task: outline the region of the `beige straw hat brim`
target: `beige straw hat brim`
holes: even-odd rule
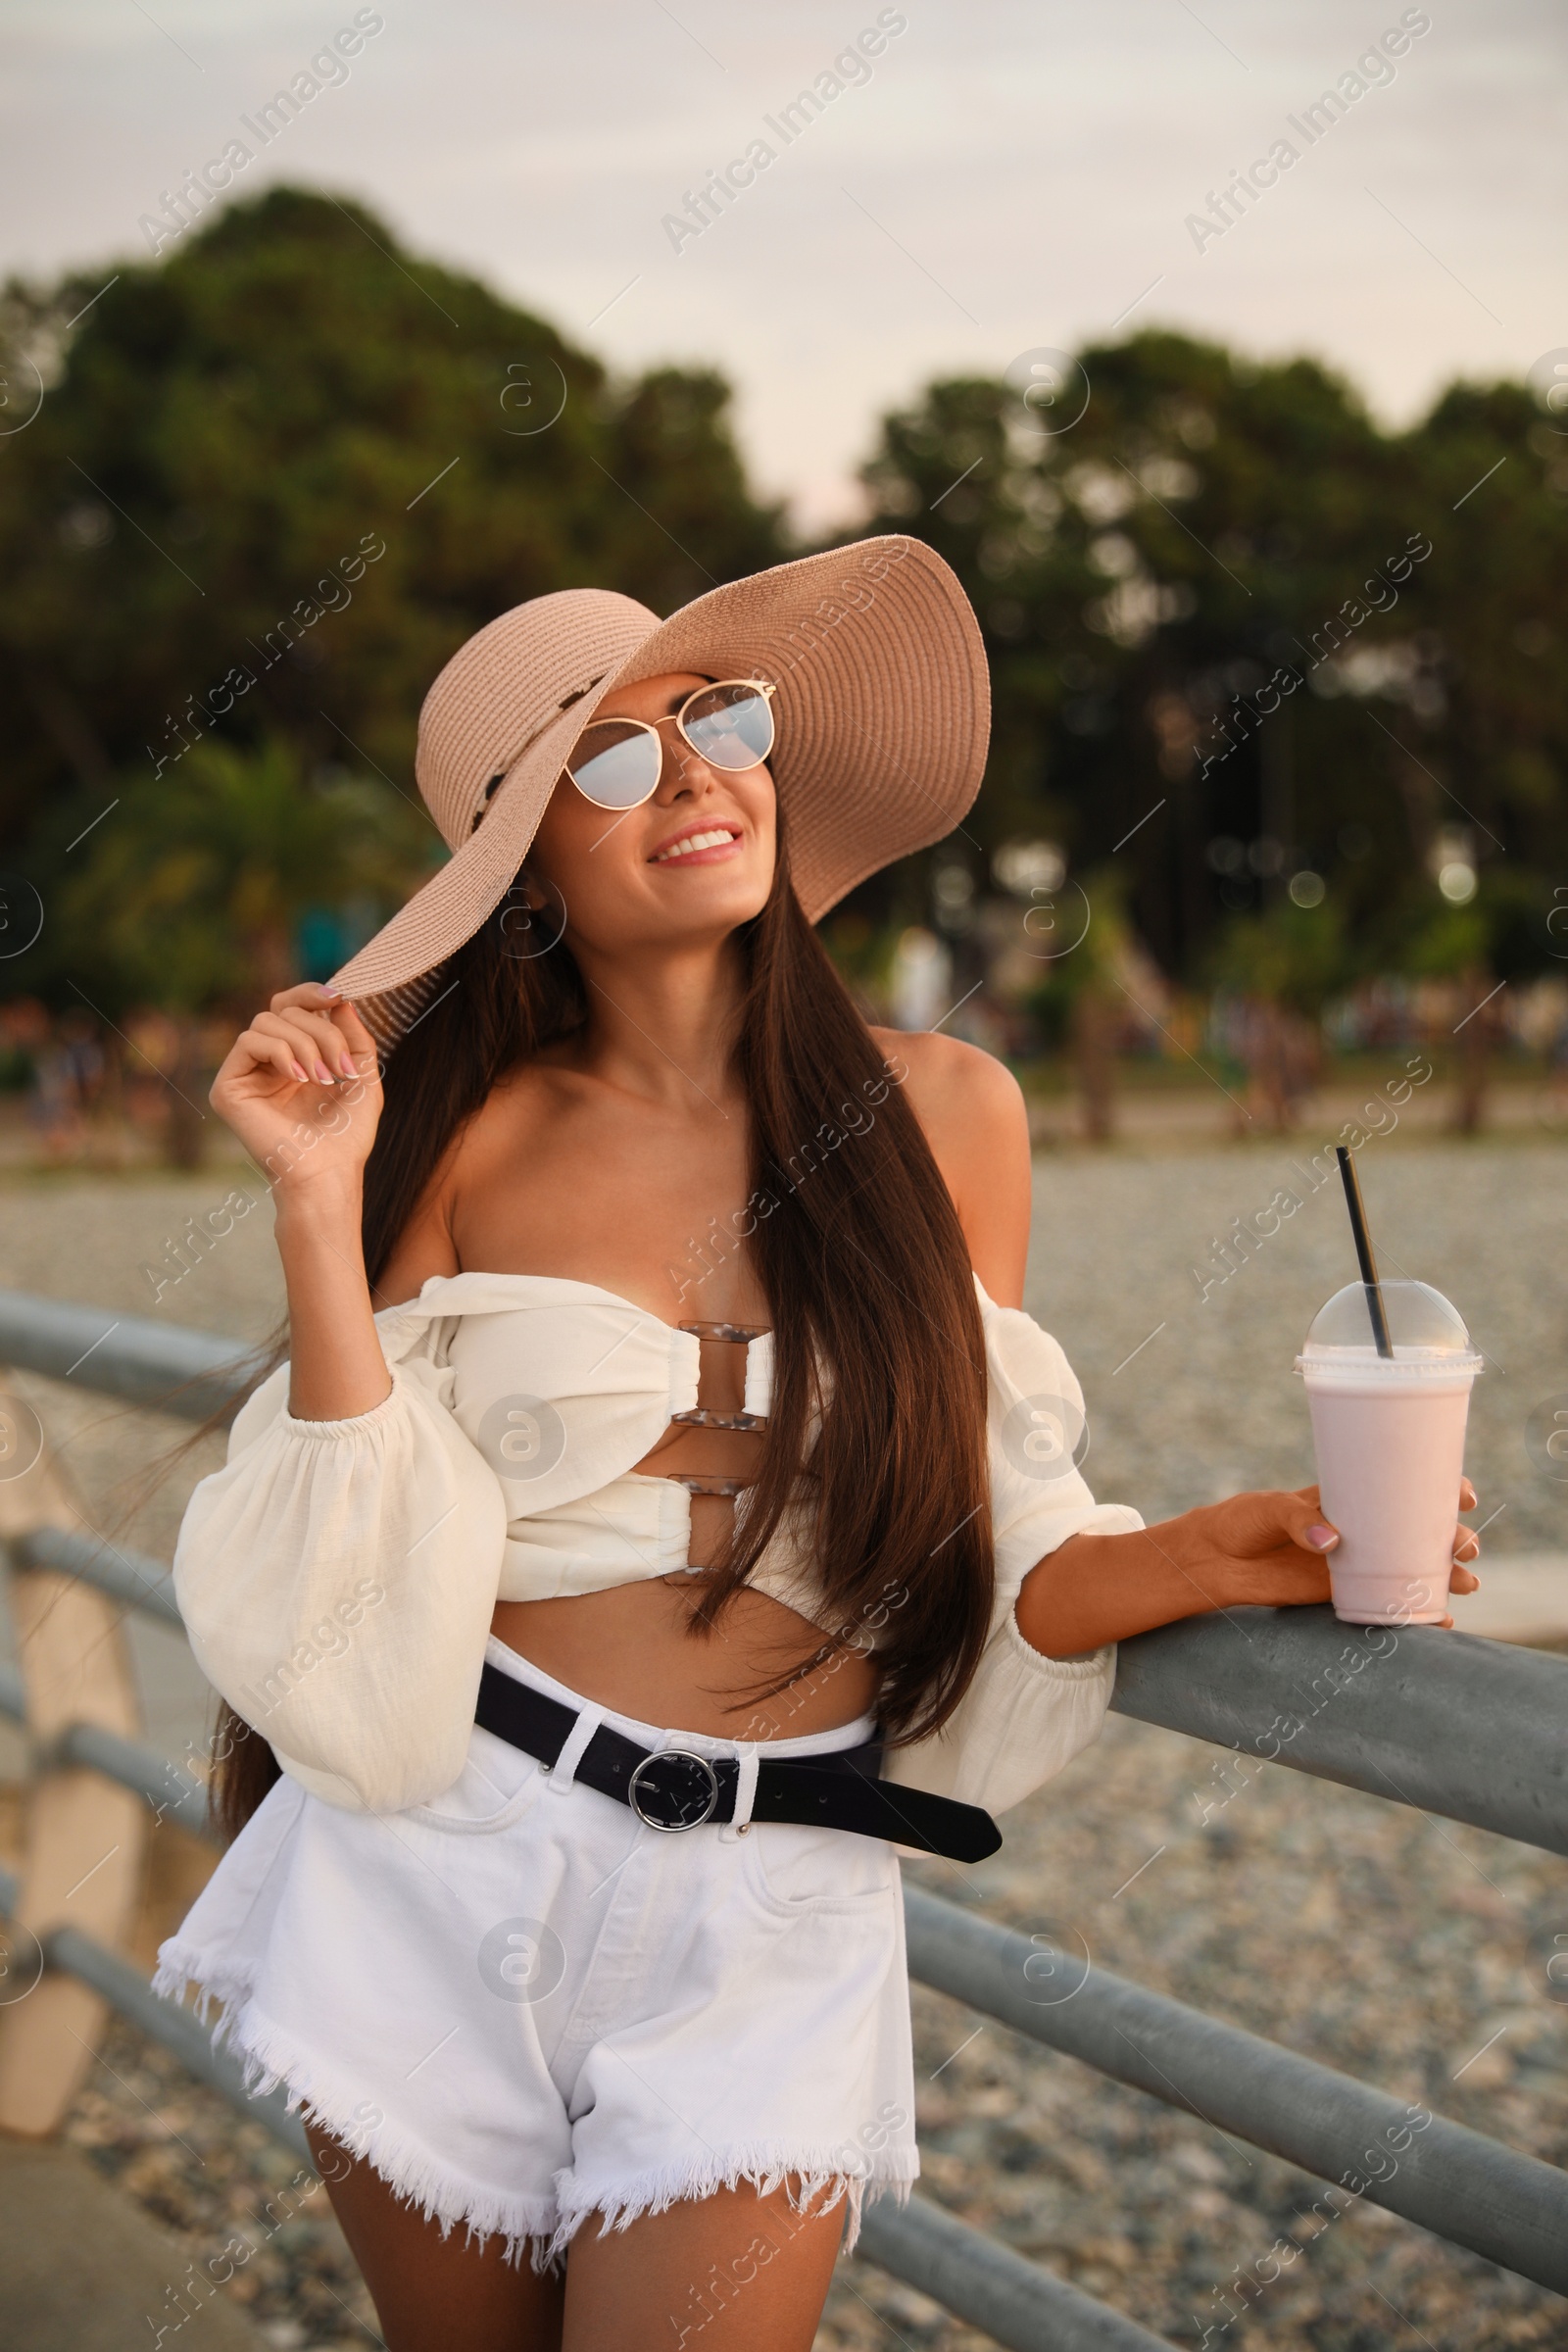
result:
[[[492,914],[512,886],[574,742],[606,697],[620,687],[666,672],[773,681],[777,741],[769,765],[787,817],[793,881],[808,918],[815,922],[869,873],[947,835],[971,806],[983,774],[989,726],[989,683],[980,632],[959,581],[940,557],[917,539],[886,535],[784,564],[710,591],[662,621],[638,602],[605,590],[567,590],[532,600],[498,617],[461,647],[432,685],[421,712],[415,769],[423,797],[454,855],[333,979],[387,1051],[442,993],[442,965]]]

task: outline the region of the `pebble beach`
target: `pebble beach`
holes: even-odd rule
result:
[[[1532,1849],[1252,1759],[1216,1781],[1217,1749],[1112,1715],[1099,1743],[1005,1821],[1003,1852],[972,1873],[921,1863],[919,1882],[1010,1926],[1087,1946],[1093,1961],[1559,2165],[1568,2163],[1568,2002],[1546,1964],[1568,1946],[1568,1865]],[[1174,2342],[1302,2352],[1486,2352],[1564,2342],[1562,2302],[1360,2199],[1324,2221],[1320,2182],[916,1985],[920,2190]],[[1338,1183],[1321,1182],[1322,1143],[1291,1140],[1167,1152],[1056,1149],[1037,1157],[1029,1307],[1064,1344],[1087,1393],[1090,1485],[1155,1520],[1244,1487],[1304,1485],[1312,1473],[1305,1406],[1292,1362],[1313,1313],[1355,1270]],[[1359,1154],[1367,1206],[1386,1271],[1429,1280],[1454,1299],[1489,1363],[1474,1395],[1468,1461],[1486,1555],[1568,1550],[1568,1487],[1549,1476],[1535,1436],[1542,1407],[1568,1391],[1568,1288],[1561,1249],[1565,1148],[1532,1134],[1462,1144],[1393,1133]],[[202,2262],[238,2233],[253,2249],[226,2287],[270,2344],[319,2351],[374,2342],[373,2315],[323,2197],[289,2156],[128,2028],[113,2024],[74,2108],[67,2134]],[[148,1275],[183,1223],[248,1180],[220,1166],[192,1177],[6,1176],[0,1224],[0,1285],[257,1339],[276,1321],[280,1298],[264,1195],[184,1280],[155,1298]],[[39,1380],[23,1381],[94,1523],[167,1558],[184,1493],[216,1454],[198,1447],[133,1511],[136,1485],[179,1428]],[[817,2342],[824,2352],[905,2346],[965,2352],[988,2341],[858,2258],[843,2261]],[[176,1749],[200,1725],[203,1693],[170,1636],[135,1633],[150,1736]],[[161,1826],[133,1953],[144,1966],[211,1864],[206,1848]]]

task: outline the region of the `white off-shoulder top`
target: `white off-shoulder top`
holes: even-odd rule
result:
[[[260,1387],[234,1420],[225,1467],[198,1484],[183,1520],[174,1560],[175,1589],[198,1663],[230,1705],[271,1742],[282,1768],[324,1801],[356,1810],[396,1811],[436,1798],[463,1771],[494,1604],[595,1592],[686,1568],[691,1494],[671,1479],[632,1472],[676,1415],[696,1408],[701,1340],[611,1292],[572,1279],[476,1273],[428,1280],[416,1298],[375,1316],[392,1391],[371,1412],[339,1421],[304,1421],[289,1414],[286,1363]],[[1071,1457],[1070,1431],[1082,1427],[1082,1394],[1060,1348],[1025,1312],[998,1307],[975,1278],[987,1348],[989,1459],[997,1593],[990,1639],[970,1689],[941,1735],[888,1755],[887,1777],[1001,1812],[1042,1785],[1099,1734],[1114,1675],[1113,1647],[1064,1661],[1040,1656],[1018,1633],[1013,1606],[1027,1571],[1077,1532],[1125,1532],[1144,1523],[1128,1506],[1096,1504]],[[752,1574],[753,1587],[824,1623],[816,1576],[785,1525]],[[771,1392],[771,1334],[747,1346],[744,1413],[765,1419]]]

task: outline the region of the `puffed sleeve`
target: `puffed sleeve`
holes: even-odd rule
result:
[[[393,1310],[377,1319],[393,1388],[372,1411],[341,1421],[299,1420],[287,1411],[288,1365],[276,1371],[246,1404],[233,1425],[225,1467],[198,1484],[182,1523],[174,1563],[175,1590],[197,1662],[229,1704],[272,1744],[283,1769],[321,1799],[351,1810],[394,1811],[431,1799],[455,1782],[464,1766],[503,1554],[507,1509],[498,1480],[449,1410],[451,1372],[436,1361],[429,1324],[414,1334]]]
[[[1144,1525],[1140,1513],[1126,1505],[1097,1503],[1080,1471],[1086,1426],[1081,1389],[1059,1345],[1024,1312],[998,1307],[976,1281],[987,1347],[989,1457],[996,1567],[996,1595],[990,1636],[973,1681],[941,1734],[888,1755],[885,1777],[1000,1813],[1016,1804],[1064,1768],[1100,1733],[1114,1679],[1114,1644],[1067,1660],[1045,1657],[1025,1642],[1014,1617],[1017,1594],[1029,1570],[1077,1533],[1126,1533]]]

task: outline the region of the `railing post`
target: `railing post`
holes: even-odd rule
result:
[[[142,1799],[93,1771],[51,1763],[52,1744],[68,1727],[86,1723],[128,1738],[141,1730],[138,1696],[121,1622],[122,1609],[79,1580],[53,1570],[27,1569],[11,1574],[10,1596],[29,1730],[39,1743],[42,1766],[29,1788],[16,1923],[41,1940],[57,1928],[75,1928],[114,1948],[132,1922],[141,1887],[149,1814]],[[24,1995],[0,2008],[0,2130],[41,2136],[57,2131],[94,2055],[107,2015],[103,1998],[80,1983],[51,1970]],[[0,1549],[40,1526],[88,1533],[42,1443],[35,1414],[14,1392],[0,1385]]]

